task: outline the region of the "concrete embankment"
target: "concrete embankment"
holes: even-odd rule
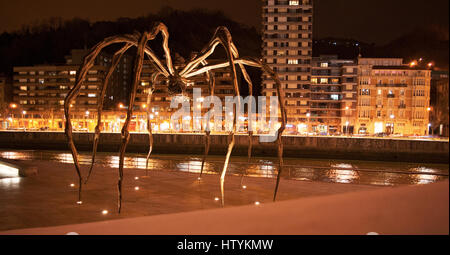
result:
[[[422,162],[431,163],[449,163],[449,157],[448,151],[449,147],[448,141],[437,141],[394,139],[327,137],[313,137],[287,136],[283,139],[285,157],[302,158],[327,158],[384,161]],[[29,149],[68,150],[67,140],[64,133],[48,132],[0,132],[0,149]],[[154,134],[154,152],[162,154],[204,154],[204,134]],[[121,141],[119,133],[103,133],[100,138],[99,151],[118,152]],[[257,135],[253,139],[253,156],[270,156],[275,157],[277,153],[277,143],[261,143]],[[147,153],[149,142],[147,134],[132,134],[127,151],[132,152]],[[230,137],[226,135],[212,135],[210,154],[225,155]],[[78,150],[91,150],[94,136],[92,133],[74,133],[74,139]],[[236,145],[232,155],[246,156],[249,140],[247,135],[236,135]]]

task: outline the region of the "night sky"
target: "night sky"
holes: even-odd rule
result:
[[[315,0],[315,10],[314,37],[321,38],[329,36],[336,37],[350,37],[367,42],[374,42],[380,44],[385,43],[422,25],[426,26],[439,24],[448,28],[449,15],[449,0]],[[34,0],[30,1],[18,0],[0,0],[0,32],[17,30],[24,24],[33,23],[49,17],[61,17],[65,19],[76,17],[87,19],[91,21],[108,20],[114,20],[120,17],[136,17],[156,12],[163,6],[168,5],[175,9],[188,10],[195,8],[203,8],[213,10],[221,10],[234,20],[245,23],[252,26],[261,27],[261,0],[76,0],[72,1],[52,0]]]

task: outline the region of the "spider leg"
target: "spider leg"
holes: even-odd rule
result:
[[[152,130],[150,113],[151,111],[152,95],[153,95],[155,83],[158,77],[162,73],[155,73],[152,78],[151,88],[149,89],[147,99],[147,128],[149,135],[149,151],[146,160],[146,177],[148,174],[148,165],[149,161],[153,148],[153,144],[154,142]]]
[[[259,60],[254,58],[243,58],[239,63],[251,66],[259,67],[263,69],[263,71],[269,75],[275,83],[277,88],[278,99],[280,104],[281,120],[281,126],[278,131],[277,136],[278,152],[279,166],[276,184],[273,200],[275,203],[276,199],[278,190],[282,172],[283,168],[283,147],[282,136],[284,131],[286,127],[287,116],[285,106],[285,97],[281,83],[277,75],[267,64],[263,63]]]
[[[254,123],[250,120],[252,120],[253,112],[252,106],[253,94],[253,84],[250,77],[247,72],[245,66],[240,63],[238,64],[245,79],[248,85],[249,89],[250,100],[248,106],[248,137],[249,141],[248,150],[248,163],[252,162],[251,161],[252,153],[253,141],[253,133],[252,126],[250,126]],[[242,187],[245,174],[246,176],[247,171],[246,169],[242,172],[240,184]]]
[[[201,179],[203,172],[206,159],[209,153],[210,147],[210,136],[211,132],[210,121],[210,113],[212,110],[214,106],[210,105],[210,109],[208,110],[206,123],[205,138],[205,147],[204,156],[202,160],[201,171],[200,170],[199,180]],[[209,86],[211,98],[214,96],[215,90],[215,80],[214,73],[213,73],[209,71],[207,73],[206,71],[207,79],[209,82]]]
[[[135,62],[134,71],[134,79],[133,83],[132,92],[130,96],[129,106],[127,112],[127,116],[124,125],[122,129],[121,136],[122,142],[121,140],[119,167],[118,193],[118,212],[121,213],[122,201],[122,190],[123,178],[124,158],[127,146],[130,138],[129,127],[133,111],[134,101],[135,103],[137,89],[141,76],[143,65],[144,58],[145,54],[145,46],[149,39],[148,33],[144,32],[139,42],[138,47],[137,54]]]
[[[95,133],[93,145],[93,151],[92,160],[88,175],[85,180],[85,184],[87,184],[93,170],[94,165],[101,131],[100,129],[101,123],[103,106],[107,88],[110,78],[114,72],[121,59],[123,55],[132,45],[131,44],[127,44],[114,54],[112,63],[104,80],[101,93],[99,98],[98,105],[98,114],[97,125],[95,129]]]
[[[236,48],[233,43],[231,37],[229,30],[225,27],[218,27],[215,32],[213,38],[205,48],[200,52],[199,56],[187,64],[186,67],[179,73],[183,77],[188,77],[189,73],[197,67],[207,58],[213,53],[216,47],[220,44],[224,47],[228,55],[234,56],[234,58],[238,58]]]
[[[236,123],[237,109],[240,109],[241,102],[239,88],[237,80],[236,68],[235,63],[235,59],[238,55],[235,46],[233,46],[232,37],[229,31],[226,27],[218,27],[215,32],[214,36],[208,45],[203,49],[199,55],[200,57],[197,58],[188,63],[184,69],[180,72],[180,76],[185,78],[208,57],[213,53],[216,47],[220,44],[224,47],[227,55],[228,65],[231,70],[231,76],[233,83],[233,88],[238,99],[237,105],[233,110],[234,114],[233,127],[232,131],[230,132],[231,140],[228,146],[226,157],[223,169],[221,174],[220,181],[222,200],[222,206],[224,206],[224,186],[225,178],[231,154],[235,144]]]
[[[168,29],[166,25],[162,23],[157,23],[159,24],[155,25],[151,33],[150,34],[150,39],[148,40],[153,40],[160,31],[163,37],[163,49],[165,53],[167,67],[170,74],[172,75],[175,73],[175,69],[174,69],[170,52],[169,45],[168,47],[169,34]]]
[[[280,103],[281,121],[281,126],[278,131],[277,138],[278,150],[279,166],[276,185],[274,192],[274,202],[276,199],[277,193],[282,172],[283,168],[283,150],[282,135],[285,129],[286,125],[287,118],[285,106],[285,102],[283,90],[281,83],[277,75],[267,64],[263,63],[258,59],[252,58],[238,58],[240,59],[235,59],[235,63],[260,68],[267,74],[270,76],[275,83],[277,88],[278,99]],[[185,76],[189,77],[207,72],[207,71],[226,67],[230,65],[228,61],[220,64],[206,66],[188,74]]]
[[[100,42],[92,48],[90,52],[84,59],[83,64],[79,69],[77,73],[75,85],[71,90],[66,97],[64,102],[65,124],[65,133],[68,140],[68,144],[72,154],[73,159],[79,182],[78,193],[78,202],[81,203],[81,193],[82,189],[83,179],[81,172],[80,164],[78,158],[78,153],[73,140],[73,132],[70,113],[71,103],[75,101],[80,92],[83,83],[89,70],[93,67],[96,58],[103,48],[113,44],[120,43],[126,43],[128,42],[133,43],[133,36],[127,35],[123,36],[117,36],[109,37]]]
[[[73,140],[73,130],[71,120],[70,110],[72,102],[75,103],[76,99],[80,92],[83,83],[89,70],[94,66],[94,62],[100,52],[104,48],[113,44],[122,43],[130,44],[137,47],[140,36],[139,32],[131,35],[129,34],[125,35],[108,37],[94,46],[91,50],[89,54],[85,56],[84,60],[77,73],[75,84],[66,97],[64,103],[65,125],[65,133],[72,156],[79,181],[78,196],[78,200],[81,204],[81,195],[83,180],[80,165],[78,158],[78,153]],[[161,62],[151,49],[151,48],[145,45],[144,51],[149,57],[157,70],[167,77],[169,73]],[[159,31],[156,26],[153,30],[151,37],[153,39]]]

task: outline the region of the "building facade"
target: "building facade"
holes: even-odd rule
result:
[[[263,61],[273,68],[279,75],[284,90],[286,94],[286,109],[288,117],[288,127],[294,127],[306,121],[308,117],[311,91],[310,79],[311,75],[312,45],[313,0],[263,0]],[[264,75],[262,80],[263,92],[263,96],[276,96],[276,88],[274,83],[268,76]]]
[[[449,75],[448,71],[432,71],[431,90],[431,104],[430,122],[431,126],[430,129],[432,134],[444,137],[449,137]]]
[[[82,50],[72,51],[72,56],[67,57],[67,64],[58,66],[44,66],[14,67],[14,95],[12,103],[9,107],[10,113],[8,127],[24,128],[28,130],[35,130],[44,128],[44,130],[62,130],[64,123],[64,102],[65,98],[74,85],[79,66],[86,51]],[[136,99],[130,130],[136,132],[147,132],[147,107],[151,107],[151,123],[154,131],[167,131],[171,128],[169,124],[171,115],[177,110],[170,107],[172,97],[168,92],[167,80],[163,78],[157,80],[152,96],[151,106],[146,104],[150,86],[151,77],[154,72],[153,65],[149,60],[145,60]],[[97,107],[102,86],[111,61],[108,55],[101,55],[89,71],[83,84],[79,95],[73,105],[72,116],[74,131],[93,131],[96,125],[97,113]],[[111,78],[105,100],[102,127],[103,131],[120,132],[121,127],[125,120],[131,91],[132,65],[131,56],[125,56]],[[225,107],[225,96],[234,96],[233,85],[228,67],[214,70],[215,82],[215,95],[220,98]],[[205,74],[191,78],[186,96],[190,98],[192,107],[198,107],[202,109],[202,117],[208,110],[199,102],[192,102],[194,88],[200,88],[202,93],[201,99],[210,95],[209,85]],[[184,131],[192,131],[195,125],[201,125],[201,118],[190,115],[180,120],[180,125],[184,125]],[[219,60],[207,60],[211,64],[219,63]],[[176,68],[182,67],[184,63],[175,63]]]
[[[336,56],[322,56],[313,58],[312,65],[310,107],[307,124],[308,132],[323,134],[349,134],[353,133],[356,115],[357,91],[357,65],[355,60],[350,60],[340,59]]]
[[[403,65],[403,59],[381,58],[374,59],[368,58],[359,58],[357,63],[359,64],[357,113],[356,132],[360,134],[365,134],[428,135],[430,103],[430,92],[431,70],[413,68],[408,65]]]

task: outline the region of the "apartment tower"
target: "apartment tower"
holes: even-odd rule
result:
[[[288,119],[288,127],[295,128],[298,124],[306,122],[309,115],[310,85],[312,53],[312,34],[313,4],[312,0],[263,0],[263,61],[275,70],[279,75],[285,93]],[[268,76],[263,75],[263,95],[268,97],[272,96],[276,96],[276,88],[274,83]]]

